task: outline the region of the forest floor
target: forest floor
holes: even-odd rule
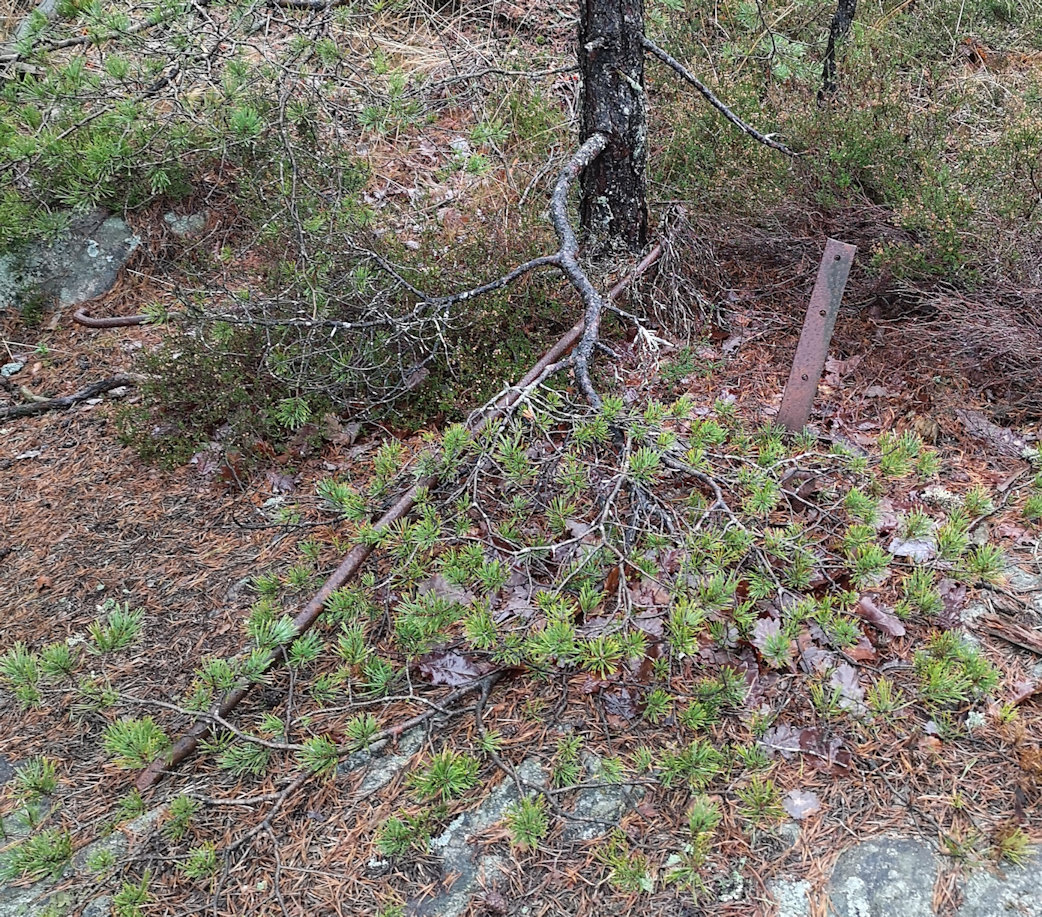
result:
[[[654,138],[666,258],[622,303],[642,320],[607,319],[594,379],[615,413],[594,413],[562,373],[449,464],[449,424],[355,423],[351,415],[314,417],[276,446],[260,437],[246,455],[211,428],[191,458],[166,470],[140,456],[170,418],[141,427],[147,397],[132,385],[65,410],[0,423],[0,915],[531,915],[959,915],[1040,914],[1036,845],[1042,838],[1042,481],[1037,374],[1024,317],[1038,313],[1042,255],[1037,233],[1016,237],[1020,284],[911,283],[878,266],[924,250],[920,214],[825,190],[718,212],[704,200],[727,198],[727,164],[745,156],[768,190],[777,174],[711,119],[687,146],[676,139],[693,111],[652,76],[654,101],[670,112]],[[545,66],[570,60],[574,21],[551,3],[504,4],[476,26],[450,3],[442,34],[419,15],[385,30],[330,16],[318,23],[366,61],[363,88],[352,60],[334,62],[328,126],[348,125],[367,174],[359,195],[382,231],[452,285],[458,266],[480,279],[547,237],[541,202],[571,145],[575,74]],[[90,304],[93,313],[125,315],[278,284],[273,252],[234,195],[256,193],[230,155],[182,201],[156,200],[126,217],[144,243],[111,294]],[[220,342],[192,325],[86,329],[64,314],[0,314],[2,361],[13,366],[0,407],[77,390],[101,378],[141,369],[143,356]],[[789,438],[772,427],[826,238],[860,247],[807,433]],[[570,291],[527,283],[473,316],[459,350],[485,361],[482,320],[525,318],[521,336],[537,352],[578,316]],[[764,97],[812,110],[817,75],[775,73],[800,55],[733,3],[747,43],[727,50],[745,64],[771,44]],[[1006,79],[1011,100],[1040,64],[1038,54],[987,59],[983,44],[956,44],[947,64],[972,91]],[[357,578],[333,594],[313,631],[290,645],[285,628],[356,543],[379,542]],[[464,95],[453,40],[489,73],[542,82],[540,94]],[[372,522],[433,467],[444,472],[411,520],[374,535]],[[198,721],[214,727],[190,756],[139,789],[138,777]],[[225,718],[206,712],[223,691],[251,677],[254,690]],[[206,215],[197,236],[173,237],[166,207]],[[716,157],[724,170],[675,208],[687,177]],[[217,3],[198,21],[214,31],[214,55],[233,47]],[[503,68],[520,41],[540,56],[536,76]],[[290,48],[293,29],[263,12],[264,39]],[[422,90],[394,88],[387,63],[421,75]],[[258,645],[279,663],[268,674],[247,673]],[[441,391],[441,417],[460,419],[468,409]],[[218,86],[224,73],[204,55],[190,61]],[[194,124],[199,98],[174,94]],[[987,313],[987,340],[965,330]],[[120,439],[133,415],[136,450]],[[516,133],[537,123],[538,144]]]
[[[948,580],[941,620],[916,619],[901,638],[866,627],[851,659],[865,684],[888,677],[905,703],[869,727],[847,714],[807,714],[790,693],[804,691],[800,666],[762,669],[745,649],[736,656],[756,670],[741,718],[747,725],[768,709],[773,727],[787,722],[789,732],[759,732],[769,778],[798,818],[744,819],[729,805],[700,898],[705,913],[771,913],[768,884],[780,876],[808,881],[815,912],[822,913],[827,878],[838,856],[857,842],[880,834],[922,837],[952,856],[938,878],[926,877],[939,913],[953,913],[959,899],[955,877],[992,864],[1006,836],[1036,834],[1042,710],[1038,703],[1042,584],[1037,534],[1019,515],[1018,495],[1033,473],[1028,461],[966,431],[957,411],[982,403],[968,383],[910,344],[913,328],[843,312],[813,421],[870,448],[881,432],[936,424],[927,434],[942,463],[930,482],[959,494],[983,484],[996,502],[970,535],[999,546],[1015,573],[969,589]],[[0,429],[4,483],[2,554],[4,645],[89,647],[88,631],[108,599],[145,610],[142,633],[133,646],[90,662],[90,674],[119,689],[114,705],[92,710],[72,683],[47,685],[42,706],[24,710],[6,689],[1,716],[5,772],[42,756],[58,762],[58,789],[48,796],[42,823],[67,826],[76,848],[181,792],[206,800],[193,829],[231,851],[237,836],[264,819],[266,802],[228,812],[218,799],[277,793],[286,777],[231,782],[211,761],[191,759],[143,799],[132,790],[133,773],[112,765],[101,732],[115,717],[147,713],[152,702],[181,703],[200,659],[238,653],[259,575],[293,566],[302,536],[326,529],[314,496],[316,483],[343,468],[361,488],[376,445],[365,435],[350,445],[328,442],[308,457],[285,455],[239,480],[201,454],[185,467],[160,472],[118,442],[112,412],[131,389],[63,412],[6,422]],[[465,812],[528,760],[553,769],[566,738],[580,737],[585,761],[626,758],[670,726],[641,715],[639,672],[628,673],[622,694],[590,689],[588,674],[504,678],[473,708],[425,723],[385,787],[359,796],[367,769],[343,770],[290,798],[258,839],[230,856],[209,903],[206,893],[170,868],[187,854],[160,829],[144,832],[120,866],[152,872],[150,913],[182,913],[213,906],[216,913],[271,913],[273,881],[288,912],[375,913],[395,902],[434,901],[453,880],[435,854],[386,858],[374,843],[406,792],[406,776],[438,748],[474,748],[479,728],[499,730],[505,773],[486,756],[479,783],[450,809]],[[565,784],[557,826],[532,851],[513,848],[501,818],[471,839],[497,868],[474,893],[470,913],[615,913],[631,913],[641,889],[617,880],[618,866],[605,865],[605,827],[590,839],[568,831],[565,810],[582,790]],[[663,387],[702,406],[733,397],[740,416],[752,425],[769,421],[778,404],[814,264],[810,260],[789,284],[791,294],[770,328],[736,311],[732,328],[748,330],[699,344],[697,363],[678,346],[620,367],[625,388]],[[9,359],[27,364],[17,381],[48,395],[130,368],[135,351],[155,345],[160,331],[148,327],[95,331],[61,320],[42,353],[13,318],[3,328]],[[939,724],[915,704],[914,653],[938,627],[967,634],[1002,676],[985,701]],[[660,884],[668,867],[657,855],[678,845],[659,813],[686,806],[687,789],[623,779],[628,799],[608,820],[621,819],[621,840],[655,892],[641,907],[655,913],[685,913],[685,893]],[[290,716],[295,701],[293,677],[264,689],[253,704]],[[922,505],[926,481],[894,480],[886,495],[892,509]],[[407,696],[371,707],[392,730],[424,709]],[[323,732],[343,735],[356,703],[321,711]],[[327,543],[315,567],[328,571],[337,559]],[[191,720],[154,708],[176,731]],[[733,803],[735,785],[706,790]],[[292,505],[300,521],[272,518]]]

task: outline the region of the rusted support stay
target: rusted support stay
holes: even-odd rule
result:
[[[555,343],[521,380],[485,411],[473,416],[466,425],[473,432],[477,432],[505,411],[521,397],[527,388],[535,382],[552,366],[567,356],[583,336],[586,321],[580,321]],[[299,638],[315,624],[332,594],[353,578],[374,549],[371,544],[358,543],[347,555],[317,593],[294,618],[294,639]],[[199,718],[165,755],[152,761],[138,776],[136,783],[138,790],[145,790],[155,785],[169,769],[176,767],[190,756],[212,728],[212,717],[204,716]],[[378,534],[412,512],[421,489],[434,487],[439,481],[438,475],[430,475],[413,485],[372,527]],[[607,301],[613,302],[661,257],[661,245],[656,245],[642,260],[631,273],[612,288],[606,296]],[[245,685],[230,692],[212,712],[224,719],[250,694],[253,685]]]
[[[776,421],[792,432],[800,431],[808,421],[826,358],[846,282],[857,247],[828,238],[819,269],[791,370]]]

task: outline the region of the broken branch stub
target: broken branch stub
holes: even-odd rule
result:
[[[791,432],[797,432],[805,426],[810,416],[819,381],[823,370],[843,293],[857,247],[828,238],[808,308],[788,381],[785,389],[776,421]]]

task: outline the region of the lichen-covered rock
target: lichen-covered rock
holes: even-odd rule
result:
[[[1006,866],[998,873],[985,870],[976,871],[960,884],[963,897],[963,902],[956,912],[958,917],[1006,917],[1011,914],[1020,917],[1042,917],[1042,852],[1037,851],[1028,861],[1019,867]]]
[[[89,214],[73,218],[60,238],[50,244],[38,243],[0,254],[0,308],[15,308],[20,310],[33,305],[43,308],[55,304],[61,307],[73,306],[103,294],[114,286],[119,272],[142,242],[121,218],[109,215],[103,211],[95,211]]]
[[[442,875],[455,877],[450,889],[434,898],[412,904],[410,913],[427,917],[458,917],[466,911],[474,895],[495,881],[496,875],[509,867],[509,863],[498,856],[475,856],[476,852],[469,842],[470,835],[489,827],[504,818],[509,807],[519,800],[518,790],[513,781],[505,779],[499,783],[478,807],[457,817],[431,843],[432,851],[442,856]],[[547,774],[539,760],[527,759],[516,770],[518,778],[527,786],[546,787]]]
[[[844,853],[837,862],[828,886],[829,897],[836,917],[932,917],[932,897],[939,866],[937,856],[926,843],[911,838],[889,838],[883,837],[862,842]]]

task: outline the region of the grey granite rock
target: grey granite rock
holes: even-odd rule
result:
[[[140,240],[123,220],[99,210],[73,219],[62,236],[51,244],[40,243],[0,254],[0,308],[11,307],[20,309],[36,300],[43,306],[54,302],[63,307],[75,305],[105,293],[114,286],[119,272],[140,244]]]
[[[1036,850],[1031,858],[1021,867],[1005,867],[998,873],[985,870],[974,872],[960,884],[964,901],[957,911],[957,917],[1042,917],[1042,852]]]
[[[65,893],[51,892],[52,882],[45,881],[23,888],[0,884],[0,917],[47,917],[55,913],[65,913],[72,903],[71,897]]]
[[[422,745],[426,735],[426,729],[421,726],[403,733],[398,741],[395,754],[382,756],[381,753],[388,743],[384,742],[375,744],[372,748],[349,755],[338,767],[338,774],[345,775],[361,768],[368,768],[358,791],[359,795],[364,797],[370,795],[387,785],[401,771],[407,766],[412,758]]]
[[[567,822],[562,833],[562,840],[567,842],[592,840],[605,835],[618,825],[623,815],[637,804],[644,797],[644,789],[640,786],[618,784],[583,789],[579,791],[570,812],[577,820]],[[584,766],[589,782],[600,780],[601,762],[599,757],[589,752],[584,757]]]
[[[839,858],[828,885],[828,893],[836,917],[932,917],[931,900],[939,866],[938,858],[927,843],[909,838],[884,838],[865,841],[848,850]]]
[[[104,895],[94,899],[85,905],[82,912],[82,917],[111,917],[112,913],[112,900],[111,896]]]
[[[8,758],[0,754],[0,787],[3,787],[6,783],[12,779],[15,773],[15,768]]]
[[[811,886],[806,880],[776,879],[768,882],[767,887],[774,900],[777,907],[777,917],[810,917],[810,903],[809,894]]]
[[[414,903],[409,912],[420,917],[460,917],[468,908],[473,897],[495,880],[496,875],[508,868],[508,863],[500,857],[492,856],[475,857],[475,851],[467,839],[470,835],[489,827],[504,818],[509,807],[519,800],[518,789],[512,781],[503,779],[477,808],[454,819],[439,836],[431,841],[432,851],[442,856],[442,875],[455,877],[451,887],[434,898]],[[517,776],[525,784],[542,787],[546,785],[547,775],[541,763],[534,759],[527,759],[516,770]]]

